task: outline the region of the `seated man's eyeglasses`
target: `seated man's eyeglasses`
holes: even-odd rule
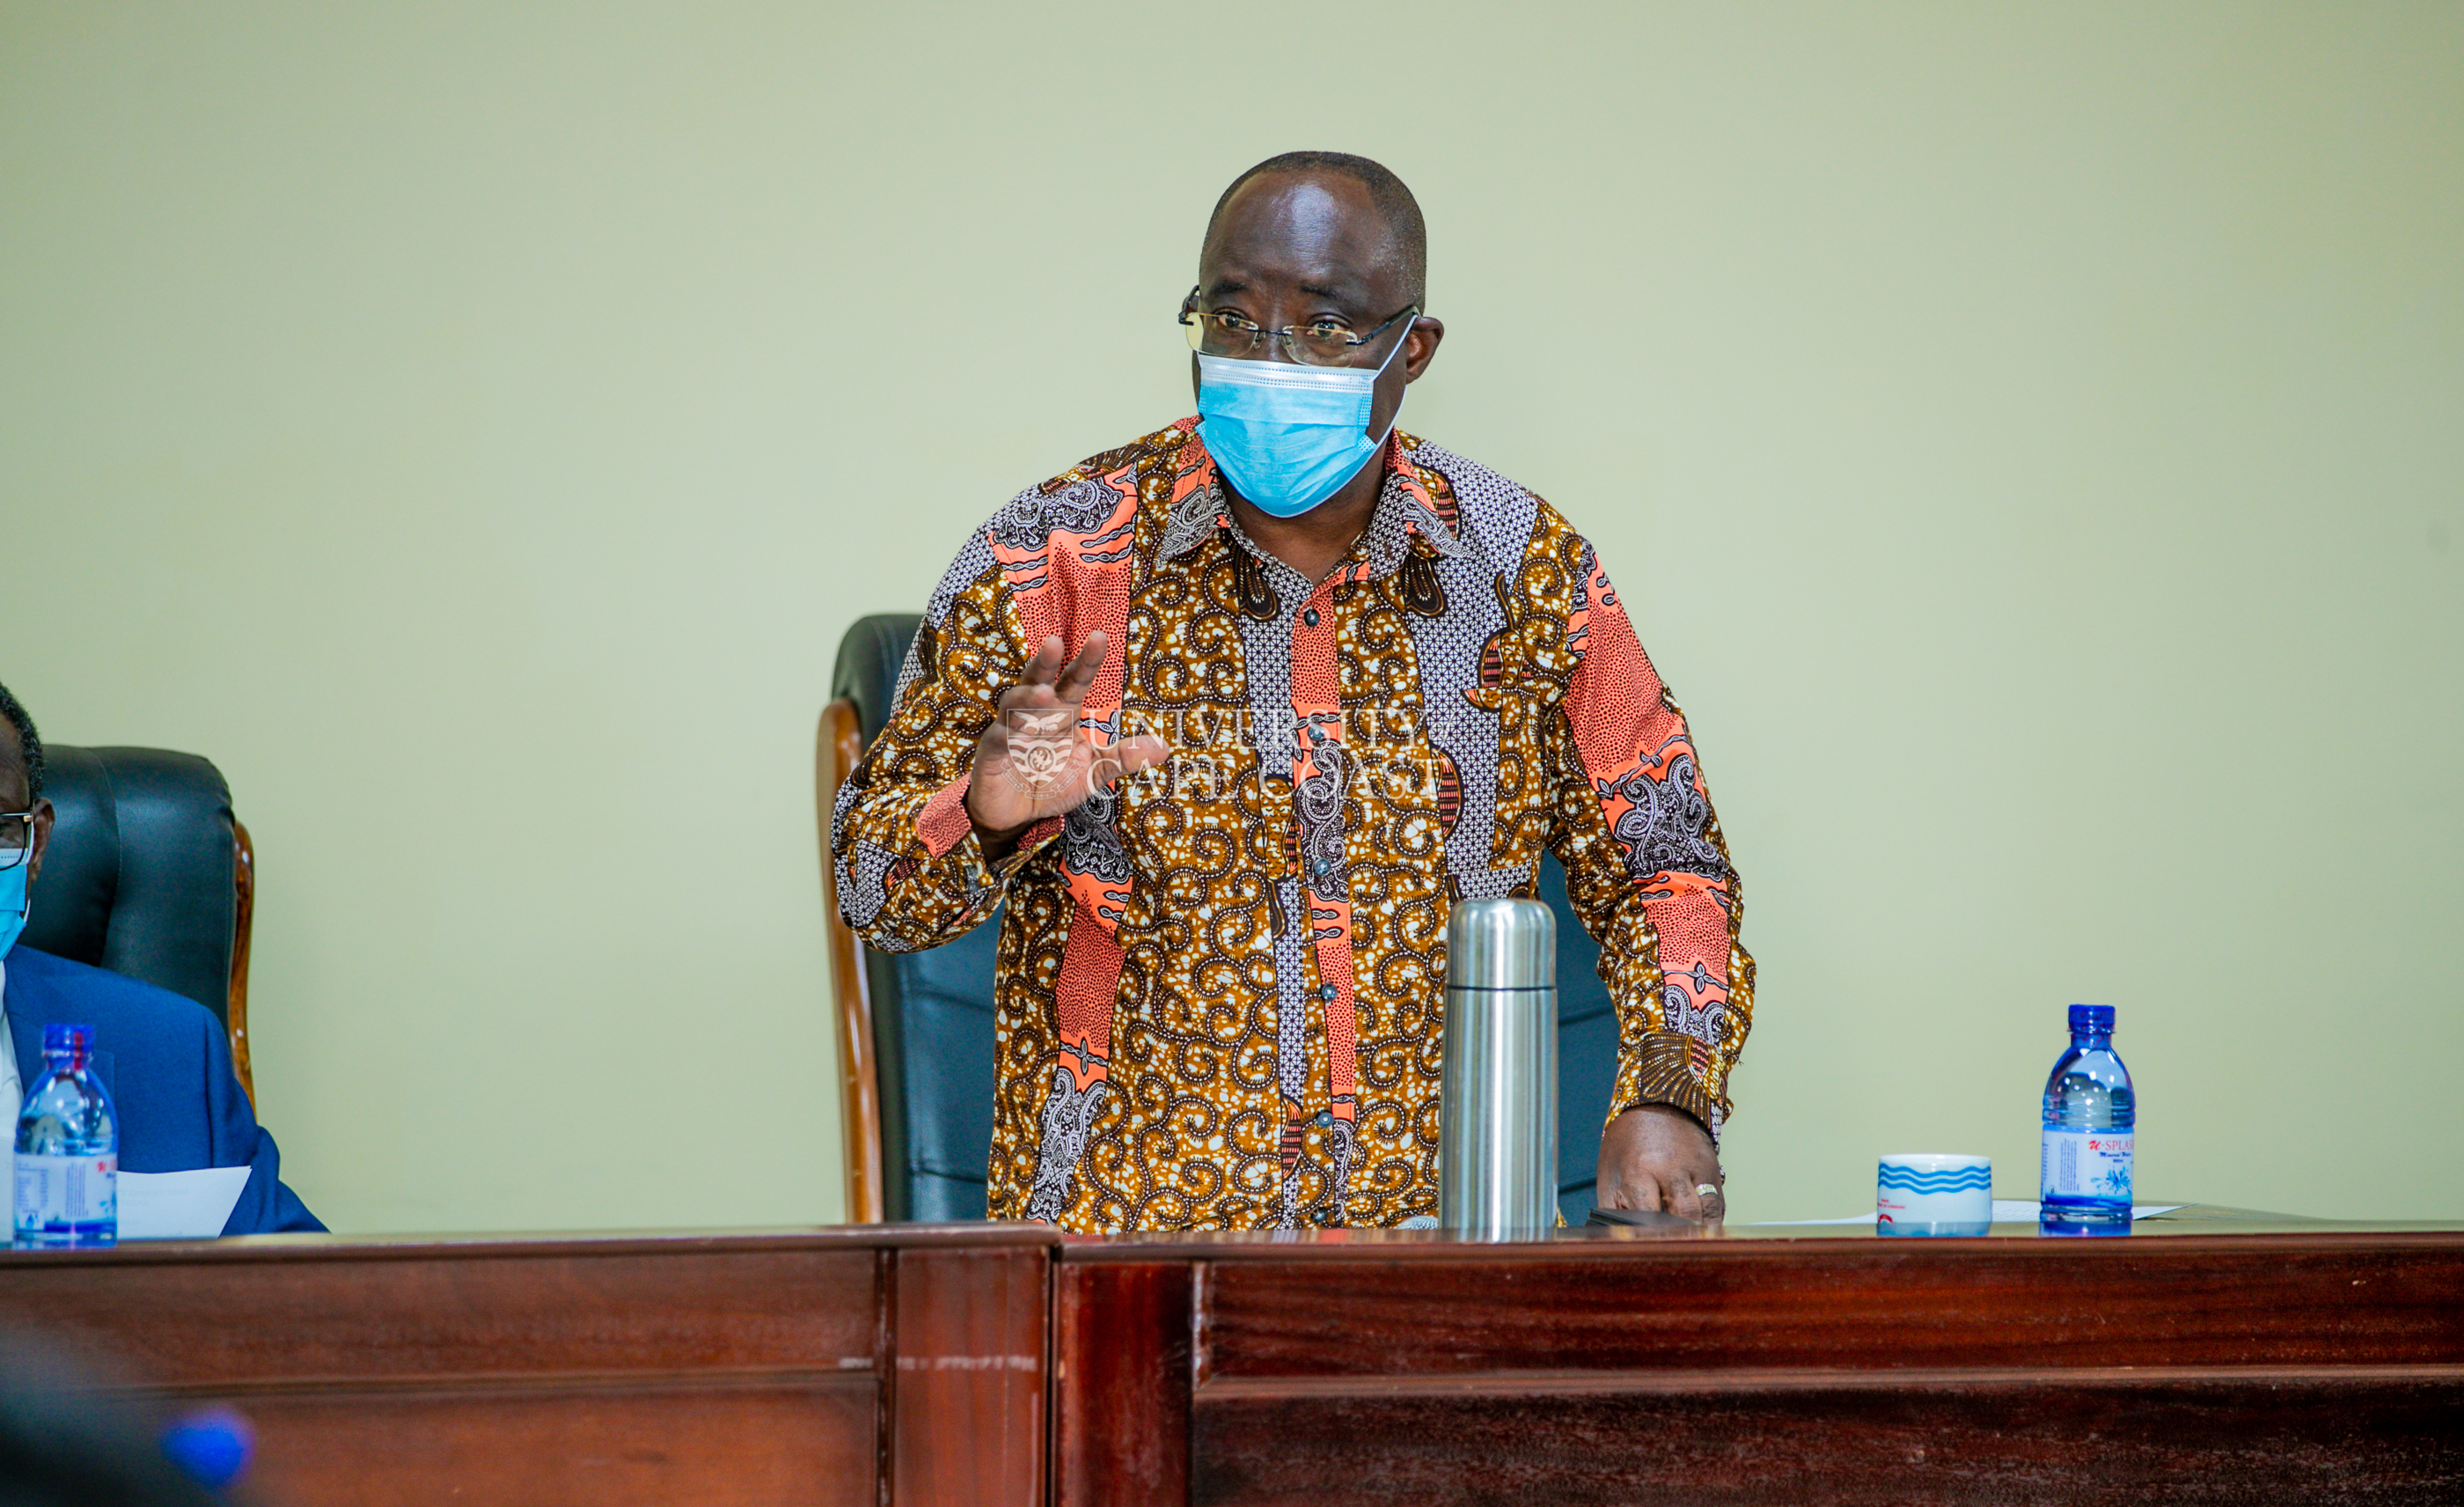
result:
[[[1192,306],[1199,292],[1194,287],[1177,317],[1192,349],[1206,355],[1248,360],[1273,340],[1280,340],[1296,363],[1319,366],[1352,365],[1355,354],[1398,321],[1418,316],[1420,307],[1415,302],[1361,336],[1328,318],[1307,324],[1269,330],[1238,314],[1201,311]]]
[[[14,868],[25,862],[32,849],[33,814],[30,812],[0,812],[0,872]]]

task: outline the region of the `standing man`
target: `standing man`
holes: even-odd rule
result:
[[[1620,1016],[1620,1061],[1597,1161],[1601,1204],[1717,1219],[1725,1212],[1715,1141],[1750,1013],[1752,961],[1738,943],[1739,891],[1682,714],[1655,674],[1594,550],[1552,507],[1510,480],[1394,428],[1406,387],[1429,369],[1445,330],[1425,309],[1425,228],[1411,192],[1381,165],[1350,155],[1299,151],[1253,166],[1219,199],[1182,309],[1200,414],[1090,459],[1013,499],[969,541],[934,592],[885,729],[837,799],[832,842],[845,918],[875,948],[912,951],[956,939],[1005,899],[996,991],[998,1099],[989,1173],[989,1212],[1087,1231],[1400,1225],[1435,1214],[1444,939],[1453,900],[1532,893],[1544,847],[1558,855]]]

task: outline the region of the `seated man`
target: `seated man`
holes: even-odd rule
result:
[[[44,792],[43,746],[31,717],[4,685],[0,687],[0,1107],[11,1140],[22,1097],[41,1074],[44,1027],[57,1022],[91,1025],[97,1049],[115,1057],[109,1087],[119,1115],[121,1169],[146,1174],[244,1164],[253,1170],[223,1234],[321,1230],[325,1228],[279,1180],[278,1151],[272,1137],[260,1129],[233,1069],[224,1030],[212,1013],[195,1002],[137,980],[15,945],[27,919],[31,885],[40,868],[55,817]]]
[[[913,951],[959,937],[1006,898],[996,981],[998,1075],[989,1211],[1083,1230],[1409,1225],[1434,1222],[1446,925],[1455,900],[1533,894],[1544,851],[1559,857],[1617,1010],[1621,1045],[1596,1165],[1602,1206],[1723,1217],[1716,1137],[1751,1011],[1752,962],[1738,942],[1739,891],[1684,719],[1647,659],[1601,561],[1563,514],[1507,478],[1394,428],[1406,386],[1427,371],[1444,331],[1426,312],[1424,223],[1407,188],[1378,164],[1335,153],[1289,153],[1243,173],[1220,199],[1181,309],[1199,412],[1024,491],[970,539],[932,597],[887,725],[837,798],[832,841],[845,918],[876,949]],[[1537,328],[1586,327],[1615,314],[1535,316]]]

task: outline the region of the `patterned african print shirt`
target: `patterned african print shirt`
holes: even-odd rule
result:
[[[989,1165],[989,1213],[1082,1230],[1383,1226],[1436,1212],[1445,928],[1453,899],[1533,894],[1544,848],[1559,857],[1619,1017],[1615,1113],[1650,1102],[1680,1106],[1716,1132],[1730,1107],[1724,1089],[1749,1025],[1753,963],[1738,943],[1740,892],[1682,713],[1655,673],[1592,548],[1547,501],[1476,464],[1398,432],[1371,524],[1327,579],[1313,583],[1254,544],[1237,525],[1193,418],[1023,492],[970,539],[933,594],[886,727],[839,795],[832,821],[838,892],[847,920],[870,946],[899,952],[948,942],[1001,910],[995,1002],[998,1094]],[[1030,830],[1011,855],[988,862],[963,808],[976,743],[1039,643],[1057,633],[1073,654],[1099,629],[1113,645],[1084,702],[1078,734],[1100,745],[1155,733],[1173,749],[1166,763]]]

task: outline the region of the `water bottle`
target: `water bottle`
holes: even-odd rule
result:
[[[14,1160],[14,1245],[21,1250],[110,1247],[117,1241],[118,1116],[110,1097],[91,1070],[92,1027],[51,1023],[44,1028],[45,1069],[24,1099],[16,1130]]]
[[[2135,1099],[2129,1073],[2111,1048],[2115,1015],[2113,1007],[2074,1004],[2069,1008],[2070,1045],[2057,1061],[2046,1084],[2042,1106],[2040,1219],[2044,1229],[2057,1232],[2123,1233],[2129,1229],[2133,1192]]]

